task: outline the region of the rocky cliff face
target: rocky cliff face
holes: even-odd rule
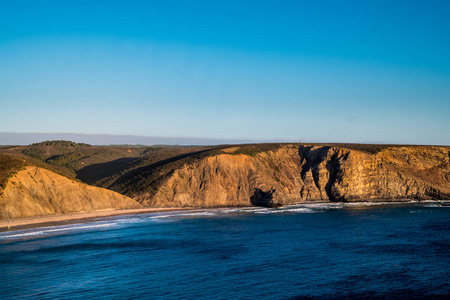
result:
[[[378,199],[385,200],[415,199],[419,200],[432,199],[450,199],[450,180],[449,147],[418,147],[391,147],[374,154],[334,147],[302,147],[299,152],[302,159],[301,170],[301,177],[304,184],[301,193],[301,199],[319,199],[335,201],[358,201]]]
[[[5,189],[1,191],[0,198],[0,219],[59,214],[108,209],[141,208],[142,206],[134,200],[115,192],[77,182],[42,168],[28,166],[23,170],[12,176],[9,180]]]
[[[418,146],[388,147],[379,151],[367,152],[344,147],[329,146],[283,145],[277,149],[250,154],[242,154],[239,147],[226,148],[220,153],[187,164],[175,170],[158,188],[156,192],[139,191],[134,198],[145,206],[203,206],[201,207],[251,205],[251,199],[267,198],[269,192],[272,205],[285,204],[306,201],[397,201],[411,199],[423,200],[430,199],[450,199],[450,182],[449,147]]]
[[[114,168],[113,177],[105,176],[105,182],[111,182],[107,187],[117,192],[83,184],[36,166],[32,166],[24,160],[6,155],[0,163],[2,186],[7,188],[0,188],[0,218],[10,218],[109,209],[148,207],[204,207],[257,205],[275,207],[279,205],[307,201],[332,201],[336,202],[367,201],[390,201],[438,199],[450,199],[450,147],[417,146],[337,145],[260,144],[254,145],[223,146],[184,153],[176,152],[174,156],[168,153],[159,160],[150,156],[138,163],[136,168],[122,169],[121,161],[116,160],[94,166],[89,172],[94,177],[103,178],[104,168]],[[22,162],[29,166],[23,170]],[[122,195],[130,195],[134,199]]]

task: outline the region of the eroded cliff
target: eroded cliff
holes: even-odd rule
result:
[[[135,199],[145,206],[194,206],[203,207],[252,205],[251,200],[274,190],[272,203],[285,204],[306,201],[388,201],[440,199],[450,199],[450,182],[449,147],[417,146],[403,146],[387,147],[374,151],[364,151],[343,147],[319,145],[293,145],[284,145],[272,150],[244,154],[239,146],[226,148],[215,154],[187,163],[176,169],[160,182],[157,189],[136,191]]]
[[[146,207],[203,207],[260,205],[274,207],[278,205],[308,201],[332,201],[336,202],[371,201],[434,200],[450,199],[450,147],[346,144],[251,144],[245,145],[174,149],[170,148],[135,150],[144,155],[128,160],[111,156],[113,160],[87,166],[78,171],[78,178],[110,190],[89,186],[39,167],[18,154],[1,154],[0,159],[0,218],[6,218],[107,209]],[[64,174],[65,169],[60,166],[49,166]]]
[[[142,206],[134,200],[130,198],[109,190],[101,188],[89,186],[72,180],[45,169],[33,166],[27,166],[25,169],[18,172],[8,179],[8,183],[5,188],[0,191],[0,218],[2,219],[70,213],[99,210],[110,209],[141,208]]]

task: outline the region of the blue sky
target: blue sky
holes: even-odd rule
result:
[[[1,105],[0,132],[58,132],[231,139],[297,141],[432,144],[450,144],[450,1],[169,1],[15,1],[0,1],[0,99]]]

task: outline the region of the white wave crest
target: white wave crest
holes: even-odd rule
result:
[[[180,214],[180,216],[212,216],[216,215],[216,213],[207,211],[205,211],[201,212],[189,213]]]
[[[288,209],[280,210],[280,212],[290,212],[307,213],[313,213],[317,212],[312,209],[308,208],[291,208],[293,209]]]
[[[147,219],[155,221],[169,220],[168,219],[172,220],[176,220],[188,217],[205,216],[213,216],[217,215],[217,213],[213,211],[196,211],[194,212],[188,212],[172,213],[168,214],[152,215],[147,217]]]
[[[254,213],[259,214],[270,214],[289,213],[315,213],[316,211],[312,209],[303,207],[298,207],[296,208],[288,208],[268,209],[262,209],[254,211]]]
[[[118,223],[106,223],[104,224],[91,224],[62,226],[54,227],[43,228],[39,228],[39,230],[33,229],[16,231],[13,233],[4,233],[0,234],[0,239],[11,239],[27,237],[44,236],[55,233],[61,233],[69,231],[78,230],[88,230],[93,229],[110,227],[115,225]]]
[[[422,206],[425,207],[434,208],[438,207],[441,208],[450,208],[450,204],[439,204],[435,203],[437,204],[429,204]]]

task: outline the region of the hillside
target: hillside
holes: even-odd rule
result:
[[[24,154],[29,157],[36,159],[47,164],[61,167],[67,169],[75,174],[77,170],[89,165],[107,162],[122,158],[131,158],[140,156],[145,151],[138,147],[110,147],[94,146],[86,144],[81,144],[68,141],[46,141],[44,142],[38,143],[25,147],[20,147],[17,152]]]
[[[124,174],[111,184],[109,188],[132,197],[145,206],[197,206],[204,207],[261,204],[259,198],[270,198],[273,203],[292,203],[302,201],[390,201],[440,199],[450,199],[450,186],[449,147],[373,145],[314,145],[271,144],[267,145],[246,145],[217,148],[185,157],[181,157],[140,168]]]
[[[109,209],[140,208],[140,204],[130,198],[108,190],[79,183],[45,169],[32,166],[27,166],[10,177],[7,185],[0,196],[0,219],[5,219],[12,218],[81,212]]]
[[[20,170],[24,168],[25,164],[25,160],[19,158],[12,155],[4,154],[0,153],[0,196],[6,187],[8,180],[11,177],[15,174]]]
[[[20,154],[24,149],[20,147],[9,148],[5,147],[0,154],[0,219],[70,213],[109,209],[138,208],[142,206],[132,199],[114,192],[82,183],[70,177],[70,170],[62,167],[54,166],[41,162],[35,158]],[[70,147],[79,147],[77,144]],[[13,154],[16,150],[20,153]]]
[[[40,163],[40,168],[46,168],[63,175],[68,174],[66,179],[78,184],[82,181],[88,184],[106,188],[132,198],[145,207],[205,207],[259,205],[269,206],[308,201],[331,201],[335,202],[429,200],[450,199],[450,147],[438,146],[415,146],[348,144],[256,144],[208,147],[171,147],[93,146],[62,141],[35,144],[27,147],[14,147],[0,150],[18,163],[12,173],[23,167],[19,162],[24,160],[33,165]]]

